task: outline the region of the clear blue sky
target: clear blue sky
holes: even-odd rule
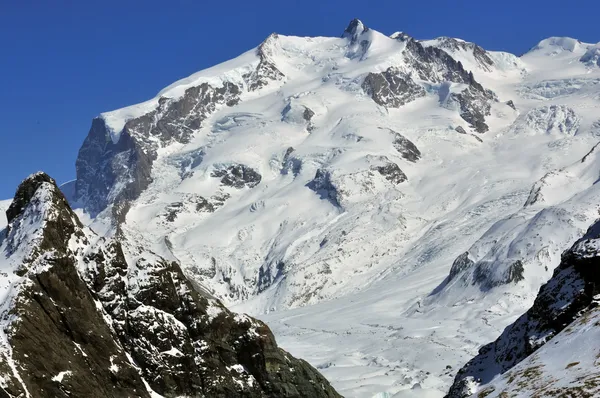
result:
[[[0,0],[0,136],[1,142],[0,199],[11,198],[18,183],[31,172],[44,169],[61,183],[74,178],[77,152],[89,129],[92,118],[100,113],[149,99],[165,86],[194,72],[233,57],[257,45],[270,33],[310,36],[339,36],[352,18],[360,18],[368,26],[387,34],[400,30],[419,38],[430,38],[443,35],[463,38],[491,49],[522,53],[547,36],[569,36],[590,42],[600,41],[600,31],[597,24],[600,13],[600,2],[509,0],[495,1],[429,0],[382,1],[330,0],[229,1],[83,0]]]

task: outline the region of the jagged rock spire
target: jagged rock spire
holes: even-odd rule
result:
[[[354,18],[349,24],[342,35],[342,38],[349,38],[354,41],[361,34],[368,31],[370,29],[364,25],[361,20]]]
[[[43,172],[38,172],[29,176],[21,182],[15,194],[13,201],[7,210],[6,215],[8,223],[12,222],[17,217],[22,213],[31,200],[38,188],[44,183],[49,183],[56,186],[55,180]]]

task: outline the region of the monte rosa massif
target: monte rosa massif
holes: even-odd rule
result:
[[[0,397],[339,397],[376,398],[405,397],[600,397],[600,188],[600,46],[560,36],[544,39],[521,57],[450,37],[422,40],[400,31],[387,36],[353,19],[340,37],[296,37],[272,34],[257,47],[236,58],[177,81],[146,102],[102,114],[95,118],[76,159],[76,180],[58,186],[50,176],[40,172],[25,178],[12,200],[0,201],[0,259]]]

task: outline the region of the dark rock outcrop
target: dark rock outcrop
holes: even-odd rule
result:
[[[488,53],[481,47],[474,43],[464,41],[448,37],[439,37],[437,46],[442,49],[453,52],[462,50],[463,51],[472,53],[475,60],[483,70],[490,71],[494,63]]]
[[[391,162],[387,162],[386,164],[379,166],[373,166],[372,168],[381,174],[387,180],[391,182],[396,185],[400,184],[408,179],[406,175],[400,168],[396,163]]]
[[[484,133],[488,131],[489,127],[485,122],[485,116],[490,115],[491,105],[490,98],[472,86],[471,86],[459,93],[451,93],[446,101],[448,103],[457,103],[459,108],[459,113],[462,118],[469,123],[474,130],[479,133]]]
[[[331,171],[326,170],[322,169],[318,169],[314,178],[305,186],[307,187],[319,195],[321,199],[327,200],[336,207],[341,207],[340,202],[340,196],[337,188],[332,181]]]
[[[113,216],[116,221],[122,221],[128,208],[127,203],[137,198],[148,186],[152,181],[151,172],[157,149],[174,142],[187,143],[195,130],[199,129],[208,115],[215,111],[218,106],[232,106],[239,103],[240,87],[232,83],[226,82],[220,87],[214,87],[206,83],[187,89],[181,98],[175,99],[161,98],[156,109],[146,114],[126,122],[121,132],[111,132],[102,117],[93,120],[92,127],[79,152],[76,163],[77,177],[75,199],[80,203],[94,216],[113,204]],[[116,133],[119,138],[114,142],[112,136]]]
[[[344,38],[348,38],[352,41],[356,41],[358,36],[363,33],[368,31],[370,29],[365,26],[360,20],[355,18],[349,24],[344,31],[341,37]]]
[[[461,126],[457,126],[455,129],[455,131],[461,134],[467,134],[467,133],[463,127]]]
[[[508,326],[497,340],[481,348],[478,355],[470,361],[459,371],[447,396],[449,398],[464,398],[474,393],[473,385],[487,384],[495,376],[506,372],[532,354],[576,320],[584,317],[586,313],[597,306],[595,298],[600,292],[600,255],[598,243],[600,238],[600,221],[588,229],[588,233],[563,254],[560,265],[556,269],[552,277],[540,290],[532,307],[514,323]],[[518,280],[522,272],[522,264],[516,262],[510,269],[509,279]]]
[[[267,85],[271,81],[275,81],[283,79],[285,76],[275,65],[272,59],[272,47],[277,39],[278,41],[278,35],[274,32],[258,46],[257,53],[260,59],[259,63],[256,69],[250,73],[243,75],[243,77],[248,87],[248,91],[255,91]]]
[[[440,92],[440,102],[445,106],[457,107],[462,118],[469,123],[477,132],[482,133],[489,130],[484,118],[490,114],[491,102],[497,100],[493,92],[485,89],[475,79],[472,72],[465,70],[461,62],[454,59],[450,54],[438,47],[426,47],[413,38],[405,34],[399,34],[392,37],[407,44],[404,50],[404,60],[410,70],[415,72],[415,77],[392,66],[385,71],[378,73],[369,73],[365,78],[362,84],[362,88],[377,104],[388,107],[397,108],[426,95],[426,89],[415,78],[430,85],[435,84],[441,85]],[[449,39],[442,42],[447,46],[456,47],[469,46],[477,60],[485,67],[494,64],[486,52],[478,46]],[[449,92],[447,86],[451,83],[465,84],[469,86],[460,92]],[[355,38],[347,31],[346,36]]]
[[[369,73],[364,80],[362,84],[363,90],[379,105],[396,108],[414,100],[417,98],[425,96],[426,92],[423,88],[414,82],[410,75],[402,73],[396,68],[390,67],[386,71],[379,73]]]
[[[294,147],[289,147],[284,155],[282,162],[281,174],[286,175],[292,173],[295,177],[300,173],[302,166],[302,159],[298,158],[293,155],[294,151]]]
[[[259,184],[262,178],[260,174],[255,170],[247,166],[239,164],[231,165],[225,168],[214,170],[211,174],[212,177],[220,178],[223,185],[240,189],[245,187],[252,188]]]
[[[369,28],[364,25],[359,19],[353,19],[346,28],[341,37],[348,39],[349,45],[346,51],[346,57],[353,59],[357,59],[362,60],[365,56],[371,44],[370,39],[368,36]]]
[[[452,93],[443,99],[443,103],[453,102],[458,104],[461,117],[470,124],[478,133],[487,132],[488,128],[484,118],[490,114],[491,102],[496,100],[494,93],[489,90],[484,89],[482,85],[475,80],[472,72],[465,70],[461,62],[456,60],[442,49],[435,47],[425,47],[415,39],[407,39],[406,44],[405,59],[418,74],[420,79],[428,82],[437,83],[449,82],[467,84],[467,88],[459,93]]]
[[[0,275],[3,283],[11,283],[14,296],[3,303],[5,310],[0,317],[10,349],[0,347],[0,374],[5,382],[0,396],[105,397],[151,397],[149,388],[165,397],[340,397],[314,368],[277,347],[274,337],[264,323],[244,315],[234,314],[188,281],[176,262],[167,261],[149,252],[141,252],[127,261],[120,240],[94,237],[92,232],[82,227],[53,180],[43,174],[36,174],[23,182],[11,207],[10,235],[22,237],[12,241],[17,253],[27,252],[21,257],[13,257],[14,261],[29,260],[23,279],[15,279],[7,274]],[[31,224],[40,223],[34,231],[26,228]],[[6,249],[8,241],[2,240],[2,247]]]
[[[474,261],[469,258],[469,253],[465,252],[457,257],[453,263],[448,277],[450,281],[451,280],[461,273],[470,268],[474,265]]]
[[[404,159],[414,163],[420,159],[421,153],[415,144],[399,133],[392,130],[389,131],[394,135],[393,142],[393,146],[400,154]]]

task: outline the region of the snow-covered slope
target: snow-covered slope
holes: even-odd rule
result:
[[[0,202],[0,229],[4,228],[6,226],[7,222],[6,216],[5,213],[6,209],[9,207],[12,200],[3,200],[1,201]]]
[[[523,56],[485,50],[476,44],[445,37],[422,42],[402,32],[387,36],[354,19],[339,38],[271,35],[258,47],[236,58],[172,84],[146,103],[102,114],[96,118],[79,154],[73,201],[81,218],[101,235],[119,234],[130,252],[150,249],[164,258],[179,261],[188,277],[231,306],[266,318],[285,347],[312,361],[345,396],[369,397],[377,393],[398,393],[417,384],[435,394],[449,388],[455,369],[531,305],[540,286],[549,279],[565,251],[597,216],[598,193],[595,186],[598,154],[593,150],[600,136],[600,68],[593,65],[595,46],[567,38],[547,38]]]
[[[464,398],[468,396],[520,397],[543,396],[561,396],[592,397],[600,395],[600,367],[598,361],[598,334],[600,330],[598,304],[600,291],[599,254],[600,222],[596,222],[572,248],[563,254],[561,263],[550,280],[541,289],[531,309],[506,329],[496,341],[483,347],[477,356],[467,363],[458,373],[447,398]]]

